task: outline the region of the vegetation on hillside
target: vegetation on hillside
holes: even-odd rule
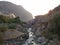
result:
[[[26,23],[20,20],[20,17],[12,18],[11,18],[8,16],[0,15],[0,43],[4,42],[3,41],[3,37],[6,35],[4,35],[5,31],[7,31],[9,29],[16,29],[17,25],[17,24],[22,26],[23,24],[27,24]]]
[[[50,21],[47,29],[42,32],[44,33],[42,33],[47,39],[52,40],[58,38],[56,39],[60,39],[60,11],[56,12],[55,12],[51,18],[51,20]]]
[[[2,25],[1,27],[0,25],[0,44],[4,43],[3,42],[3,38],[5,34],[4,35],[5,31],[9,30],[8,29],[6,25]]]

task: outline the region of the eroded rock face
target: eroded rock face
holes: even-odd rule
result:
[[[21,6],[20,5],[16,5],[10,2],[4,1],[0,1],[0,12],[7,14],[13,13],[14,14],[17,16],[18,16],[22,19],[20,20],[27,21],[34,19],[33,18],[31,13],[30,13]]]
[[[36,36],[40,36],[43,30],[45,30],[47,28],[49,17],[48,15],[39,15],[38,17],[37,15],[31,24],[32,29],[33,28],[32,30]]]
[[[50,10],[47,14],[43,15],[41,15],[35,16],[35,19],[31,22],[33,23],[30,23],[32,28],[34,29],[32,30],[36,35],[40,35],[42,30],[44,30],[48,27],[50,23],[52,18],[53,18],[54,15],[53,14],[57,12],[60,12],[60,5],[56,7],[52,10]],[[39,28],[40,28],[40,29],[39,30]]]

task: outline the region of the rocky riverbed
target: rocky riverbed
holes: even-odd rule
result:
[[[32,31],[31,33],[32,28],[29,28],[28,30],[29,34],[29,38],[27,39],[23,45],[44,45],[46,43],[46,39],[43,37],[36,37],[33,33]]]

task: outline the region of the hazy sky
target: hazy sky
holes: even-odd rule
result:
[[[60,4],[60,0],[2,0],[5,1],[9,1],[19,5],[21,5],[27,10],[31,13],[33,14],[33,16],[39,15],[47,13],[47,12]]]

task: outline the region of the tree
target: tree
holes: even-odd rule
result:
[[[60,11],[56,12],[55,12],[50,24],[49,29],[48,27],[49,32],[51,32],[53,34],[57,34],[60,39]]]
[[[3,15],[0,15],[0,23],[4,22],[3,21]]]
[[[8,16],[0,15],[0,23],[8,23],[10,18]]]

